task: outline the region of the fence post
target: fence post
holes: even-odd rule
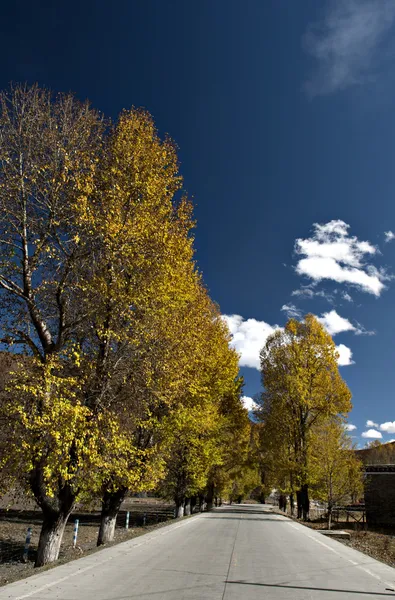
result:
[[[24,549],[23,554],[23,558],[24,562],[27,562],[28,558],[28,554],[31,541],[31,537],[32,529],[31,527],[28,527],[27,532]]]
[[[147,525],[146,524],[146,513],[144,513],[143,518],[143,526]]]
[[[126,516],[125,529],[128,529],[129,527],[129,523],[130,513],[131,512],[127,511]]]
[[[77,519],[76,518],[74,525],[73,542],[73,548],[75,548],[76,547],[78,531],[79,524],[79,520]]]

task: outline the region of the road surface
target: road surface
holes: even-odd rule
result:
[[[148,600],[349,600],[376,598],[387,596],[395,597],[395,570],[334,540],[330,539],[300,524],[272,512],[265,505],[238,505],[222,508],[177,522],[135,539],[109,548],[10,585],[0,588],[0,600],[121,600],[137,599]]]

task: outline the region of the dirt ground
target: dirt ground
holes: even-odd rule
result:
[[[373,531],[365,528],[361,525],[354,525],[341,520],[339,523],[335,523],[332,529],[340,529],[350,534],[350,540],[339,539],[339,541],[349,546],[391,566],[395,567],[395,530],[377,531]],[[308,526],[315,529],[327,529],[326,524],[319,521],[304,523]]]
[[[395,530],[390,529],[386,530],[371,530],[361,523],[357,523],[347,522],[345,518],[340,518],[338,522],[333,523],[332,529],[340,529],[350,534],[350,540],[340,539],[338,541],[370,556],[375,559],[385,563],[395,568]],[[327,524],[325,520],[321,519],[317,519],[306,522],[298,521],[308,527],[315,529],[327,529]],[[280,510],[278,514],[284,514]]]
[[[34,569],[34,564],[41,524],[41,512],[34,510],[4,510],[0,511],[0,586],[36,573],[41,569]],[[165,525],[173,518],[174,506],[150,499],[149,501],[126,501],[117,521],[114,544],[128,540]],[[89,513],[84,512],[73,514],[70,519],[65,531],[57,565],[70,561],[98,550],[96,546],[99,522],[99,511]],[[23,552],[28,527],[32,527],[31,541],[27,562],[23,561]],[[74,522],[75,518],[79,518],[79,528],[76,548],[73,548],[73,536]],[[130,524],[129,529],[125,529],[126,511],[130,511]]]

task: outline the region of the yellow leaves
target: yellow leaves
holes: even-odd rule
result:
[[[344,429],[343,422],[337,418],[332,418],[316,425],[312,432],[309,453],[309,478],[314,487],[315,497],[331,504],[356,501],[363,492],[363,477],[361,464],[352,449],[351,441]]]
[[[56,245],[51,241],[41,252],[43,263],[51,262],[51,268],[39,273],[41,285],[47,292],[40,297],[40,310],[50,298],[45,314],[55,342],[57,327],[64,317],[66,326],[57,358],[43,352],[44,366],[31,361],[24,374],[14,378],[8,412],[17,427],[9,439],[20,472],[31,471],[39,461],[43,461],[46,492],[54,495],[61,482],[68,482],[82,494],[99,493],[103,486],[151,487],[164,475],[166,453],[175,434],[189,446],[188,461],[193,489],[203,485],[210,465],[224,463],[222,428],[227,420],[220,411],[224,395],[232,391],[238,372],[238,356],[229,346],[229,334],[216,306],[210,300],[194,261],[192,204],[184,196],[179,203],[175,197],[182,185],[175,145],[168,139],[160,140],[151,116],[145,110],[124,111],[105,139],[98,140],[94,150],[85,146],[82,153],[65,142],[59,151],[62,157],[59,172],[46,166],[40,176],[48,183],[62,209],[54,215],[54,227],[63,226]]]
[[[294,483],[307,481],[309,475],[307,455],[313,429],[317,424],[324,423],[340,414],[346,414],[351,408],[351,394],[338,369],[335,345],[332,339],[313,315],[307,315],[302,323],[291,318],[283,331],[278,331],[270,337],[261,352],[261,361],[263,381],[266,390],[263,395],[264,403],[260,415],[264,423],[263,435],[267,458],[273,469],[283,477],[293,477]]]

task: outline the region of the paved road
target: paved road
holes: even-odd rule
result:
[[[239,505],[219,509],[178,522],[131,541],[123,543],[0,589],[0,599],[23,600],[28,597],[34,600],[237,600],[351,600],[389,596],[395,597],[395,570],[286,518],[272,513],[268,507]]]

